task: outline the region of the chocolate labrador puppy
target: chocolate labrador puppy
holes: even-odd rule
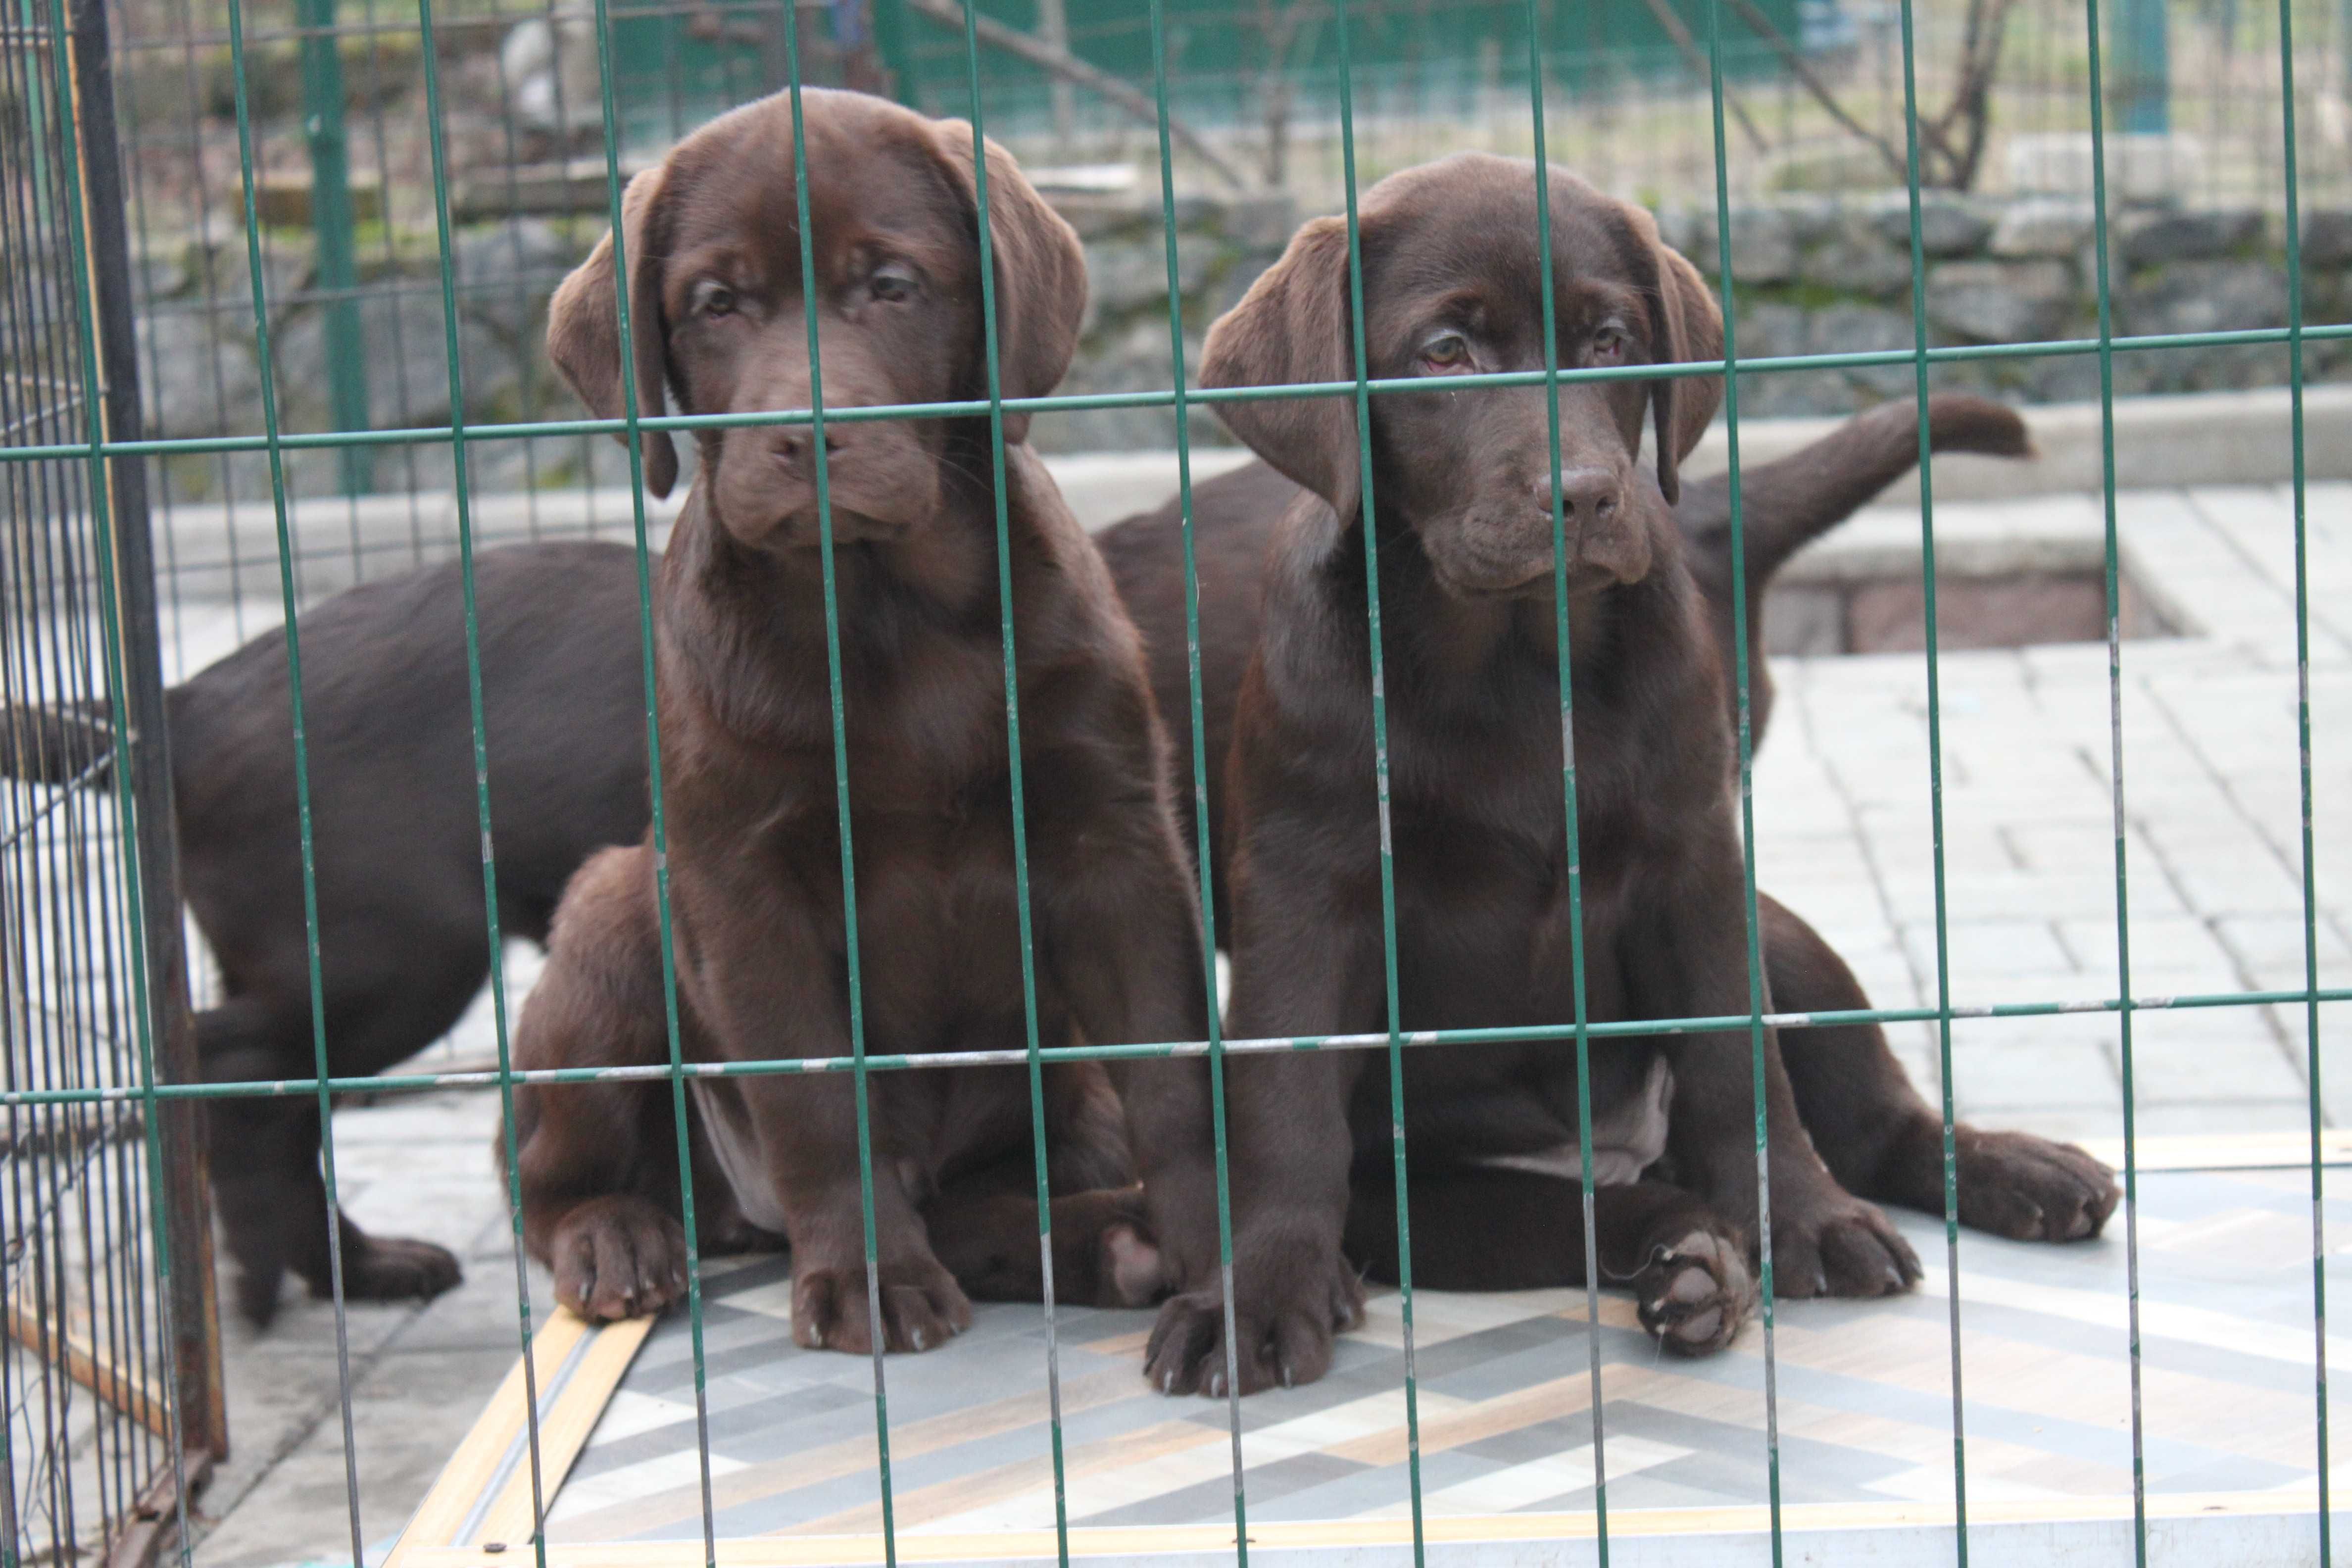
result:
[[[1412,1031],[1555,1026],[1574,1017],[1554,573],[1570,593],[1585,981],[1592,1020],[1745,1015],[1752,1005],[1727,669],[1673,515],[1678,468],[1717,405],[1719,383],[1685,377],[1562,385],[1553,473],[1542,388],[1448,392],[1448,377],[1544,365],[1533,166],[1469,154],[1383,180],[1360,205],[1369,374],[1427,381],[1430,391],[1374,397],[1369,507],[1349,397],[1220,405],[1234,431],[1306,492],[1282,514],[1265,580],[1264,631],[1239,687],[1223,810],[1234,953],[1228,1035],[1234,1038],[1379,1031],[1390,1026],[1383,952],[1383,860],[1393,856],[1398,1026]],[[1727,1342],[1751,1305],[1760,1223],[1750,1037],[1742,1029],[1598,1042],[1591,1053],[1597,1244],[1603,1269],[1637,1290],[1642,1321],[1673,1350],[1697,1354]],[[1318,1377],[1362,1300],[1350,1258],[1376,1264],[1392,1121],[1386,1075],[1361,1051],[1243,1055],[1229,1066],[1237,1364],[1243,1391]],[[1405,1055],[1404,1120],[1418,1213],[1455,1217],[1417,1277],[1466,1286],[1580,1281],[1582,1220],[1574,1201],[1552,1204],[1540,1228],[1497,1231],[1529,1181],[1572,1198],[1573,1185],[1492,1162],[1554,1158],[1579,1137],[1573,1054],[1554,1041],[1418,1049]],[[1776,1286],[1784,1296],[1900,1291],[1919,1273],[1909,1247],[1824,1157],[1895,1194],[1915,1194],[1940,1144],[1873,1120],[1916,1100],[1896,1076],[1822,1106],[1812,1138],[1772,1030],[1761,1041]],[[1695,268],[1660,242],[1648,215],[1552,173],[1559,363],[1568,367],[1706,361],[1722,352],[1716,305]],[[1214,387],[1341,380],[1353,374],[1346,227],[1316,220],[1209,337],[1202,381]],[[1963,1142],[1963,1180],[2055,1236],[2088,1233],[2115,1201],[2103,1170],[2041,1141]],[[1223,1390],[1222,1306],[1212,1283],[1179,1278],[1146,1351],[1150,1377],[1163,1390]],[[1365,527],[1379,553],[1387,719],[1388,821],[1377,810]],[[1843,973],[1773,912],[1765,942]],[[1644,418],[1655,419],[1656,477],[1636,466]],[[1553,560],[1553,504],[1564,512],[1569,560]]]
[[[1192,494],[1198,587],[1207,786],[1213,824],[1221,820],[1234,702],[1261,632],[1267,555],[1282,516],[1303,493],[1299,485],[1260,460],[1195,486]],[[1838,525],[1917,464],[1919,448],[1916,405],[1905,400],[1859,414],[1793,454],[1744,468],[1741,489],[1747,614],[1751,650],[1763,649],[1768,589],[1781,567],[1804,546]],[[1113,525],[1097,540],[1144,640],[1155,693],[1174,749],[1178,808],[1187,845],[1196,845],[1181,496]],[[1728,475],[1684,483],[1674,517],[1728,668],[1734,626]],[[2023,421],[2003,405],[1967,394],[1938,394],[1927,402],[1931,449],[2021,458],[2033,451]],[[1752,744],[1760,750],[1775,697],[1767,661],[1758,650],[1749,662]],[[1223,869],[1217,871],[1219,910],[1223,908]]]
[[[677,1014],[685,1058],[699,1064],[849,1056],[858,1024],[845,961],[856,920],[865,1045],[877,1053],[1022,1049],[1026,1035],[989,420],[966,417],[832,423],[825,431],[846,721],[846,843],[837,810],[814,450],[805,425],[697,431],[702,462],[659,573],[656,660]],[[592,409],[614,417],[633,376],[640,409],[715,413],[807,407],[814,383],[803,309],[816,311],[828,407],[972,399],[987,393],[971,130],[855,93],[804,94],[815,299],[803,299],[790,100],[779,94],[700,129],[628,187],[625,218],[635,361],[622,360],[610,238],[559,289],[551,307],[550,353]],[[1205,1031],[1202,954],[1139,645],[1100,561],[1008,415],[1004,452],[1039,1038],[1108,1043],[1195,1039]],[[870,1350],[868,1289],[887,1349],[934,1347],[970,1322],[969,1293],[1038,1293],[1028,1078],[1020,1067],[876,1073],[869,1085],[878,1280],[866,1279],[854,1083],[847,1074],[694,1078],[690,1130],[702,1237],[714,1249],[782,1237],[793,1250],[793,1332],[802,1345]],[[517,1096],[525,1235],[567,1306],[598,1319],[657,1310],[680,1296],[685,1267],[668,1089],[659,1082],[530,1088]],[[1045,1126],[1055,1187],[1055,1284],[1063,1300],[1143,1302],[1158,1292],[1160,1262],[1133,1177],[1157,1182],[1156,1148],[1197,1170],[1206,1156],[1160,1134],[1171,1112],[1188,1131],[1207,1114],[1197,1077],[1163,1064],[1126,1085],[1141,1169],[1132,1172],[1118,1102],[1098,1066],[1049,1068]],[[558,910],[547,970],[523,1011],[515,1053],[526,1067],[656,1064],[667,1060],[658,887],[664,852],[652,838],[590,859]],[[1078,242],[997,148],[986,163],[1002,386],[1010,397],[1046,393],[1067,368],[1086,295]],[[646,437],[648,484],[665,490],[677,471],[667,437]],[[996,1217],[1028,1205],[1027,1253],[1004,1251]],[[854,850],[856,913],[845,907],[844,861]]]

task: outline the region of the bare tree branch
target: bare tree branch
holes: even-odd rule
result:
[[[1838,124],[1875,149],[1900,179],[1909,178],[1906,155],[1850,115],[1797,48],[1752,0],[1730,0],[1744,22],[1778,54],[1781,61]]]
[[[977,40],[1021,58],[1055,76],[1089,89],[1146,124],[1158,125],[1160,110],[1151,99],[1073,55],[983,15],[972,16]],[[1205,143],[1194,131],[1171,114],[1168,121],[1171,136],[1236,191],[1247,184],[1235,168]],[[906,0],[911,8],[931,19],[961,30],[966,14],[958,0]]]
[[[1646,0],[1649,10],[1677,47],[1688,67],[1702,79],[1709,79],[1712,70],[1705,54],[1699,50],[1691,33],[1665,0]],[[1741,126],[1755,152],[1767,155],[1771,149],[1727,81],[1723,88],[1726,105]]]

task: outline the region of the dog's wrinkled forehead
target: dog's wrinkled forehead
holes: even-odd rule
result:
[[[1494,307],[1539,312],[1544,279],[1541,212],[1532,163],[1482,154],[1463,154],[1391,175],[1368,192],[1361,205],[1368,305],[1468,293]],[[1649,237],[1638,232],[1622,207],[1564,170],[1549,173],[1552,284],[1561,305],[1593,299],[1637,308],[1643,293],[1655,288],[1655,265],[1649,254]]]
[[[878,249],[918,263],[937,283],[952,288],[977,280],[978,247],[974,217],[927,123],[892,106],[848,95],[808,93],[804,111],[807,200],[820,285],[861,249]],[[799,196],[789,100],[762,100],[712,122],[675,149],[668,161],[662,253],[673,276],[689,273],[698,265],[751,273],[739,280],[794,293],[802,277]]]

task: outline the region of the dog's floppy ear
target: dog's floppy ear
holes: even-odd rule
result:
[[[1668,363],[1719,360],[1724,345],[1721,312],[1715,296],[1691,261],[1659,239],[1654,219],[1645,209],[1627,204],[1625,209],[1638,242],[1648,247],[1657,286],[1653,306],[1653,363]],[[1721,376],[1662,378],[1651,384],[1660,492],[1670,504],[1679,500],[1678,467],[1701,438],[1723,400]]]
[[[1066,374],[1076,346],[1087,299],[1087,283],[1083,248],[1076,233],[1027,181],[1013,156],[992,140],[986,143],[990,237],[993,258],[995,313],[1000,388],[1007,399],[1049,395]],[[946,166],[959,183],[967,208],[977,214],[972,129],[967,121],[946,119],[931,125]],[[1010,411],[1003,416],[1006,442],[1025,440],[1030,416]]]
[[[549,306],[548,348],[553,362],[596,418],[617,419],[625,416],[613,238],[609,233],[555,290]],[[624,194],[623,213],[636,393],[639,416],[660,416],[666,412],[666,331],[661,302],[662,267],[654,236],[667,165],[648,169],[634,177]],[[678,464],[673,438],[668,432],[642,431],[645,479],[654,496],[667,498],[677,479]],[[625,445],[626,432],[614,434]]]
[[[1282,257],[1258,278],[1240,301],[1212,326],[1206,340],[1200,378],[1202,386],[1220,388],[1352,380],[1348,228],[1343,217],[1312,219],[1297,232]],[[1274,468],[1328,501],[1343,521],[1352,516],[1360,500],[1360,465],[1353,394],[1219,403],[1216,411],[1230,429]]]

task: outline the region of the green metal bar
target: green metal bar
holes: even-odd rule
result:
[[[1927,695],[1929,784],[1944,1203],[1950,1354],[1956,1565],[1967,1568],[1969,1556],[1955,1089],[1952,1045],[1947,852],[1945,827],[1932,441],[1928,416],[1927,308],[1921,202],[1920,149],[1914,0],[1900,0],[1913,333],[1921,514],[1924,654]]]
[[[327,296],[323,323],[330,403],[335,423],[343,429],[366,429],[371,424],[366,373],[367,354],[356,297],[355,221],[350,187],[345,87],[336,26],[337,0],[299,0],[300,51],[305,131],[311,163],[310,211],[315,239],[318,287]],[[362,448],[348,447],[341,451],[341,470],[344,492],[356,496],[372,489],[373,454]],[[446,197],[446,181],[436,178],[436,197]]]
[[[1024,782],[1022,756],[1003,389],[983,99],[981,84],[975,0],[964,0],[963,8],[979,258],[1007,731],[1009,792],[1026,1050],[1029,1070],[1046,1341],[1051,1452],[1055,1481],[1057,1560],[1066,1567],[1069,1558],[1058,1358],[1058,1339],[1053,1272],[1049,1174],[1035,983],[1033,919],[1027,857]],[[885,1501],[886,1551],[890,1551],[888,1504]]]
[[[1569,906],[1580,1183],[1579,1198],[1583,1226],[1587,1317],[1586,1343],[1590,1384],[1598,1568],[1609,1568],[1604,1402],[1601,1353],[1600,1272],[1594,1188],[1589,1011],[1573,708],[1573,679],[1563,499],[1556,481],[1551,489],[1557,673],[1559,695],[1565,856]],[[1526,10],[1537,201],[1547,414],[1548,473],[1557,478],[1560,468],[1559,353],[1555,267],[1549,195],[1549,167],[1540,42],[1542,27],[1536,0],[1528,0]],[[1400,1203],[1404,1181],[1399,1173]]]
[[[540,1447],[539,1390],[523,1223],[520,1158],[489,784],[469,470],[445,131],[432,0],[417,0],[435,215],[452,437],[451,443],[467,655],[469,722],[477,816],[482,850],[483,893],[500,1099],[500,1121],[525,1399],[525,1456],[532,1498],[531,1545],[537,1568],[546,1568],[545,1517],[548,1504]],[[304,0],[331,8],[332,0]]]
[[[1774,1568],[1780,1568],[1784,1551],[1777,1401],[1776,1311],[1765,1060],[1763,974],[1754,847],[1752,719],[1739,435],[1737,305],[1733,279],[1720,0],[1708,0],[1708,56],[1715,162],[1719,282],[1724,330],[1725,425],[1727,443],[1738,785],[1742,826],[1743,910],[1747,934],[1750,1016],[1748,1021],[1751,1054],[1759,1224],[1759,1261],[1770,1551]]]
[[[2292,5],[2280,0],[2280,46],[2289,321],[2290,418],[2295,575],[2298,759],[2305,989],[2316,989],[2318,960],[2309,673],[2309,599],[2305,406],[2305,309]],[[2322,1068],[2318,1005],[2315,997],[2305,1002],[2307,1101],[2312,1153],[2311,1171],[2317,1515],[2321,1564],[2332,1564],[2330,1437],[2327,1386],[2326,1246],[2322,1157]],[[2342,38],[2348,60],[2352,60],[2352,32]]]
[[[156,1091],[158,1067],[144,929],[139,918],[145,907],[138,811],[129,734],[118,724],[111,736],[111,774],[124,945],[129,962],[138,1082],[132,1092],[145,1105],[141,1126],[157,1291],[168,1317],[157,1337],[165,1380],[165,1434],[173,1488],[172,1506],[183,1568],[192,1560],[177,1326],[167,1320],[174,1299],[169,1183]],[[118,562],[110,475],[97,448],[105,428],[94,273],[79,170],[84,150],[76,130],[73,30],[63,0],[50,0],[50,53],[56,89],[50,103],[65,168],[58,171],[55,184],[63,194],[81,374],[81,409],[91,444],[86,476],[96,558],[105,671],[120,712],[131,681],[113,569]],[[44,119],[37,94],[28,94],[27,127]],[[14,1531],[5,1541],[11,1568],[20,1560]],[[38,74],[28,68],[24,74],[28,86],[38,87]],[[23,10],[30,31],[29,2]]]
[[[645,416],[633,424],[625,418],[500,422],[469,427],[468,441],[674,432],[813,423],[811,409],[800,408],[720,414]],[[1412,379],[1377,379],[1192,390],[1188,402],[1219,404],[1346,395],[1361,385],[1371,394],[1413,390]],[[443,443],[451,438],[449,425],[394,429],[281,434],[275,445],[282,451],[329,449],[349,445],[390,446]],[[1172,392],[1163,390],[1005,398],[1000,406],[1013,414],[1172,407]],[[1909,349],[1740,360],[1741,375],[1914,365],[1916,352]],[[2020,344],[1955,345],[1927,350],[1930,365],[2096,354],[2103,347],[2095,338]],[[2117,353],[2285,344],[2290,330],[2274,328],[2115,338],[2105,346]],[[268,450],[268,437],[226,436],[98,442],[102,457]],[[990,410],[985,399],[872,405],[827,411],[827,421],[845,424],[896,419],[982,416]],[[1696,361],[1662,366],[1590,367],[1558,372],[1559,384],[1720,375],[1727,372],[1724,361]],[[0,447],[0,462],[87,458],[93,444],[78,441]],[[1545,373],[1533,371],[1459,376],[1460,390],[1546,384]],[[2352,323],[2305,323],[2300,335],[2306,344],[2352,340]]]
[[[2352,1002],[2352,987],[2271,991],[1966,1005],[1950,1008],[1955,1019],[2022,1018],[2117,1012],[2126,1005],[2137,1012]],[[441,1073],[157,1085],[158,1100],[278,1097],[315,1092],[322,1083],[331,1092],[404,1092],[465,1088],[496,1088],[503,1081],[499,1072],[486,1069]],[[1044,1062],[1125,1061],[1208,1057],[1205,1040],[1043,1047],[1039,1054]],[[1406,1047],[1574,1040],[1574,1025],[1534,1025],[1487,1028],[1405,1032]],[[1874,1024],[1937,1022],[1942,1015],[1937,1007],[1764,1014],[1763,1023],[1778,1031]],[[1220,1048],[1227,1055],[1318,1050],[1385,1049],[1391,1036],[1383,1032],[1224,1039]],[[1586,1030],[1594,1040],[1720,1032],[1751,1023],[1751,1014],[1671,1019],[1593,1022]],[[688,1079],[852,1071],[854,1058],[842,1057],[686,1064],[678,1070]],[[868,1072],[969,1066],[1024,1066],[1026,1050],[867,1055]],[[669,1067],[534,1069],[512,1072],[514,1084],[544,1085],[667,1080]],[[142,1097],[141,1089],[111,1089],[0,1091],[0,1107],[118,1101]]]
[[[1227,1422],[1231,1445],[1236,1568],[1248,1568],[1248,1538],[1234,1288],[1232,1200],[1224,1092],[1225,1074],[1221,1000],[1216,981],[1216,931],[1208,755],[1200,624],[1200,595],[1190,447],[1190,411],[1173,184],[1171,132],[1169,120],[1163,0],[1150,0],[1161,195],[1181,529],[1185,574],[1189,721],[1191,725],[1196,863],[1202,925],[1214,1176],[1219,1233],[1221,1303],[1227,1364]]]
[[[265,437],[270,470],[289,682],[306,936],[306,960],[325,1193],[331,1297],[333,1303],[346,1492],[354,1565],[364,1562],[360,1489],[358,1485],[332,1106],[324,1082],[329,1078],[315,855],[293,551],[267,307],[265,271],[257,216],[256,163],[243,32],[244,0],[230,0],[228,15],[243,194],[243,210]]]
[[[667,1063],[679,1172],[682,1223],[688,1255],[688,1297],[705,1568],[717,1568],[709,1457],[706,1342],[697,1211],[686,1103],[659,722],[639,394],[635,374],[635,359],[623,194],[618,167],[619,130],[613,65],[610,0],[594,0],[607,203],[614,265],[618,360],[625,417],[618,423],[629,458],[653,845]]]
[[[1379,825],[1385,1006],[1388,1027],[1393,1177],[1395,1184],[1408,1447],[1408,1475],[1415,1568],[1425,1564],[1425,1540],[1420,1456],[1417,1374],[1411,1257],[1398,945],[1391,824],[1391,773],[1384,687],[1384,662],[1370,402],[1370,380],[1353,120],[1351,48],[1347,0],[1334,0],[1347,229],[1353,384],[1360,466],[1360,523],[1367,574],[1368,632]]]
[[[887,1350],[880,1307],[881,1286],[875,1208],[869,1087],[866,1061],[862,984],[836,571],[824,427],[818,301],[796,23],[787,20],[786,32],[793,139],[793,160],[804,320],[810,360],[813,419],[810,444],[814,462],[844,906],[846,973],[868,1328],[872,1360],[878,1481],[886,1563],[894,1568],[897,1561],[885,1361]],[[992,364],[992,303],[987,297],[985,205],[981,210],[984,316],[990,319]],[[995,487],[1002,505],[1003,479],[1000,468]]]
[[[2111,636],[2111,709],[2118,962],[2118,990],[2126,1004],[2121,1008],[2120,1059],[2125,1166],[2124,1187],[2135,1562],[2138,1568],[2147,1567],[2143,1368],[2138,1261],[2135,1058],[2129,998],[2127,908],[2121,772],[2119,663]],[[2116,477],[2115,451],[2111,272],[2105,158],[2105,140],[2098,0],[2086,0],[2085,20],[2088,58],[2099,355],[2105,546],[2112,606],[2116,557]]]

